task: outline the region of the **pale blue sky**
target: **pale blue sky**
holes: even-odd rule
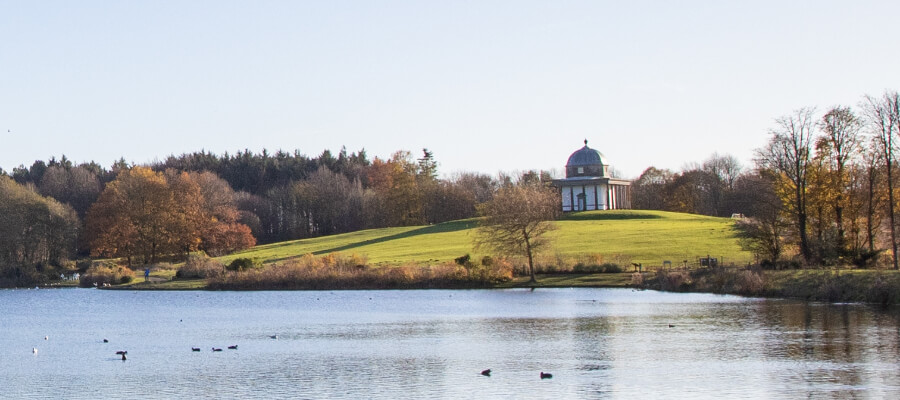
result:
[[[63,154],[76,161],[94,160],[107,166],[120,157],[138,164],[204,148],[216,153],[283,149],[317,156],[323,149],[366,149],[370,156],[388,157],[394,150],[432,149],[443,173],[462,170],[486,172],[560,168],[585,137],[629,178],[651,165],[675,169],[717,153],[730,153],[749,164],[753,149],[763,145],[774,118],[804,106],[856,105],[862,96],[900,88],[900,1],[487,1],[0,1],[0,167],[6,169]]]

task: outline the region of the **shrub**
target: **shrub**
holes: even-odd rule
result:
[[[618,273],[623,272],[623,269],[618,265],[614,263],[608,262],[600,265],[592,264],[586,265],[582,263],[577,263],[573,268],[573,272],[582,273]]]
[[[466,254],[466,255],[459,257],[455,258],[454,260],[458,265],[462,266],[466,266],[466,265],[471,263],[471,258],[470,254]]]
[[[186,279],[197,278],[203,279],[217,277],[223,274],[224,266],[219,262],[204,255],[190,255],[181,268],[178,269],[176,273],[176,278]]]
[[[166,270],[173,270],[177,268],[171,263],[167,262],[162,262],[152,265],[151,264],[148,268],[155,271]]]
[[[631,276],[631,285],[634,286],[639,287],[643,285],[644,281],[644,277],[642,273],[638,272],[634,272]]]
[[[448,288],[455,287],[479,287],[488,286],[493,282],[509,281],[512,277],[512,264],[504,258],[495,259],[490,267],[477,266],[469,260],[469,264],[473,267],[470,271],[454,262],[448,262],[427,266],[412,264],[371,268],[361,263],[366,259],[355,255],[348,257],[335,253],[319,259],[310,254],[262,268],[249,270],[243,273],[230,272],[211,279],[208,288],[213,289],[303,289],[317,290],[341,288],[348,289]],[[332,265],[326,265],[325,260]]]
[[[258,265],[253,259],[247,258],[235,258],[232,262],[228,264],[227,269],[231,271],[244,271],[256,268]]]
[[[489,266],[491,273],[491,279],[498,282],[506,282],[512,280],[515,268],[513,263],[508,258],[497,258],[492,260],[491,265]]]
[[[128,283],[132,281],[134,277],[134,271],[126,267],[109,263],[91,266],[80,277],[79,285],[83,287],[98,286],[113,284],[119,284]]]
[[[765,276],[759,271],[748,270],[738,271],[735,280],[734,287],[734,291],[739,294],[752,295],[760,294],[765,290],[766,284]]]
[[[685,271],[667,271],[663,269],[659,269],[657,272],[657,283],[660,287],[661,290],[673,291],[686,289],[690,282],[690,275]]]
[[[87,271],[93,264],[92,260],[88,259],[80,259],[82,260],[77,260],[75,266],[78,272],[82,273]]]

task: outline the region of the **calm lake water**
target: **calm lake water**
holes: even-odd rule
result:
[[[0,398],[584,398],[712,397],[719,398],[900,398],[900,317],[896,310],[883,310],[863,305],[836,305],[701,294],[677,294],[627,289],[583,289],[283,292],[148,292],[83,289],[0,290]],[[114,353],[118,350],[128,350],[126,362]],[[540,380],[541,371],[553,373],[553,379]],[[479,373],[489,367],[493,372],[489,378]]]

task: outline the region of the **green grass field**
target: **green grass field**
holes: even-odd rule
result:
[[[543,255],[573,257],[599,254],[606,260],[628,260],[646,265],[661,265],[665,259],[678,266],[684,260],[695,264],[698,257],[709,255],[725,263],[746,264],[752,256],[739,248],[733,221],[729,219],[659,211],[612,210],[571,213],[556,223],[559,229],[551,233],[553,244]],[[308,253],[323,255],[334,252],[367,256],[369,264],[380,265],[414,263],[435,263],[449,261],[468,253],[477,256],[483,255],[473,249],[473,239],[477,221],[471,219],[426,226],[404,227],[367,230],[344,234],[263,245],[221,258],[224,263],[239,257],[249,257],[268,263],[285,260]]]

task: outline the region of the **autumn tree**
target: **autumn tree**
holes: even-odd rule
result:
[[[810,250],[817,263],[828,264],[834,261],[839,257],[841,252],[837,233],[834,225],[833,210],[835,194],[837,187],[835,171],[828,166],[829,153],[827,143],[823,149],[821,137],[816,142],[816,152],[810,161],[808,171],[806,204],[808,219],[808,228],[810,232]]]
[[[145,167],[134,167],[119,174],[116,180],[108,184],[97,201],[88,212],[86,220],[86,227],[92,252],[95,256],[118,257],[126,257],[130,264],[135,256],[141,257],[144,262],[155,263],[158,256],[174,250],[171,230],[167,223],[173,219],[169,213],[176,208],[176,201],[169,189],[164,176]]]
[[[241,214],[237,208],[236,201],[236,195],[228,183],[212,172],[206,171],[202,172],[193,172],[186,175],[180,175],[180,180],[185,179],[196,184],[200,194],[197,213],[199,232],[199,249],[215,256],[229,253],[254,246],[256,241],[252,234],[250,227],[241,222]]]
[[[76,214],[72,208],[49,197],[44,197],[6,176],[0,176],[0,284],[29,285],[43,280],[42,273],[52,266],[62,266],[74,252],[76,233],[80,224]]]
[[[208,194],[213,200],[213,204],[208,204],[202,187],[191,174],[169,170],[165,173],[156,172],[144,167],[136,167],[120,172],[116,180],[107,185],[97,201],[88,212],[86,226],[93,255],[113,257],[126,257],[130,264],[135,258],[144,263],[156,263],[163,254],[185,254],[206,247],[216,252],[222,249],[232,251],[252,245],[253,241],[247,237],[250,229],[236,222],[237,210],[223,209],[226,205],[215,203],[213,194]],[[207,192],[212,187],[207,181]]]
[[[549,239],[546,234],[557,228],[552,221],[557,218],[560,212],[560,202],[557,190],[541,185],[527,185],[522,184],[503,187],[497,192],[492,200],[482,205],[480,210],[482,217],[475,239],[476,248],[490,248],[502,253],[522,255],[527,258],[532,283],[536,281],[534,266],[534,255],[549,245]]]
[[[367,175],[372,188],[380,198],[379,202],[382,206],[383,220],[387,226],[401,226],[416,225],[424,223],[424,213],[422,201],[422,194],[418,189],[416,178],[418,166],[412,159],[411,154],[407,151],[399,151],[394,153],[390,159],[385,161],[376,157],[368,169]]]

